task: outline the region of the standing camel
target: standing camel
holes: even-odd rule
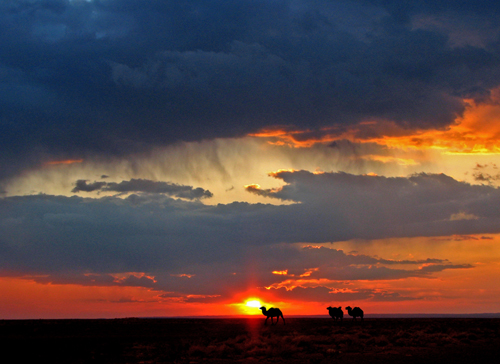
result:
[[[353,317],[353,320],[356,320],[356,317],[360,317],[362,321],[364,315],[363,310],[358,307],[351,308],[350,306],[347,306],[346,309],[347,310],[349,315]]]
[[[343,321],[343,312],[341,307],[334,307],[332,308],[331,306],[326,309],[329,311],[329,314],[336,322],[338,318],[341,321]]]
[[[266,316],[265,325],[267,324],[267,321],[270,317],[271,319],[271,324],[274,325],[273,321],[273,317],[276,317],[277,319],[276,324],[278,323],[280,315],[282,319],[284,324],[285,324],[285,321],[282,313],[280,309],[278,308],[270,308],[268,311],[265,306],[259,308],[262,310],[263,315],[265,315]]]

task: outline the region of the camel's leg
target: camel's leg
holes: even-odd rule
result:
[[[267,316],[265,321],[265,325],[267,325],[267,321],[269,318],[269,316]]]
[[[283,315],[281,315],[281,319],[282,318],[284,325],[285,323],[285,321]]]

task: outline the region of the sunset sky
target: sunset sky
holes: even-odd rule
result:
[[[500,313],[500,5],[499,1],[303,0],[3,0],[0,9],[0,319],[262,314],[256,305],[280,307],[284,314],[328,314],[326,306],[360,306],[367,313]]]

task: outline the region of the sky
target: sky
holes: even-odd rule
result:
[[[0,8],[0,319],[89,318],[261,314],[257,305],[280,307],[285,315],[328,315],[327,306],[359,306],[367,313],[500,313],[500,160],[500,3],[494,1],[290,0],[173,0],[4,0]]]

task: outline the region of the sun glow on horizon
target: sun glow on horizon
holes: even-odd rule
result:
[[[261,314],[261,312],[259,308],[266,305],[264,302],[262,302],[259,298],[253,297],[251,297],[246,299],[242,302],[229,304],[234,307],[235,307],[237,311],[241,314],[248,315],[257,315]]]
[[[251,299],[249,300],[247,300],[246,303],[245,303],[247,307],[259,308],[262,307],[260,302],[259,300]]]

